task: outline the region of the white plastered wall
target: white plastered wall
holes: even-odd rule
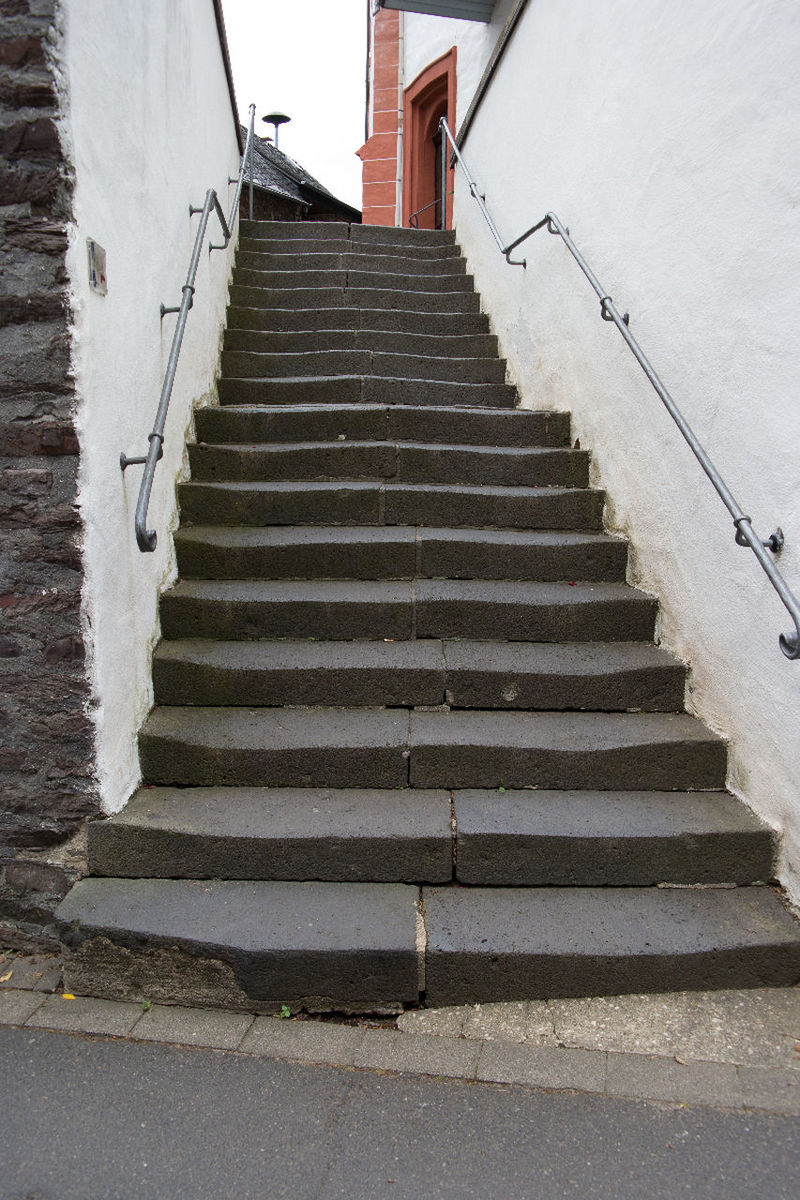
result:
[[[660,0],[530,0],[466,140],[463,152],[503,236],[510,241],[549,209],[558,213],[619,307],[631,311],[631,328],[763,537],[780,523],[787,536],[779,566],[796,593],[800,592],[800,345],[797,334],[800,268],[800,9],[782,0],[680,0],[668,6]],[[506,266],[460,178],[455,203],[457,234],[526,406],[571,409],[574,435],[594,453],[595,484],[609,489],[607,523],[632,538],[630,580],[659,596],[661,641],[691,665],[687,706],[730,740],[730,786],[783,834],[780,875],[795,899],[800,899],[800,663],[784,659],[776,636],[793,625],[749,550],[735,547],[731,520],[613,326],[600,320],[598,301],[560,240],[542,231],[523,246],[527,271]],[[441,51],[432,39],[413,48],[420,67]],[[410,21],[406,26],[407,62],[411,55]],[[459,112],[471,99],[460,89]]]
[[[140,554],[134,536],[134,514],[142,468],[133,465],[122,475],[118,456],[146,454],[176,320],[173,314],[160,319],[159,304],[179,305],[199,218],[189,216],[189,205],[202,206],[208,187],[215,188],[227,212],[232,194],[227,178],[238,173],[240,156],[212,0],[139,0],[134,4],[61,0],[59,50],[63,116],[62,136],[74,169],[75,181],[68,267],[73,317],[73,353],[81,459],[79,499],[84,530],[84,619],[96,732],[96,762],[103,809],[114,812],[126,802],[139,777],[136,734],[152,703],[150,658],[158,633],[157,596],[176,574],[171,533],[177,522],[175,482],[184,470],[184,446],[194,406],[213,401],[234,245],[210,255],[203,250],[171,402],[162,461],[158,464],[148,523],[159,535],[155,554]],[[86,238],[95,239],[107,252],[108,295],[99,296],[88,285]],[[214,217],[208,228],[218,242],[219,227]]]

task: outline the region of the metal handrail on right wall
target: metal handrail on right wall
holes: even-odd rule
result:
[[[453,156],[464,173],[471,195],[477,202],[501,253],[509,264],[526,268],[526,259],[513,259],[509,256],[520,244],[542,228],[561,238],[599,298],[602,319],[614,323],[731,515],[735,529],[735,540],[738,545],[749,546],[790,615],[795,625],[795,630],[779,636],[779,646],[788,659],[800,659],[800,604],[772,560],[784,545],[784,534],[779,527],[765,540],[760,539],[752,527],[752,521],[738,503],[629,329],[629,313],[621,314],[572,240],[569,231],[554,213],[549,212],[512,242],[504,243],[469,170],[466,165],[445,117],[440,120],[440,127],[450,144]]]

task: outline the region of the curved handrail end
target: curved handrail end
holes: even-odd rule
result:
[[[785,656],[792,660],[800,659],[800,625],[797,625],[794,632],[779,635],[779,644],[782,651]]]

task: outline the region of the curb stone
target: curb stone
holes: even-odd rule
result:
[[[145,1006],[126,1002],[5,988],[0,993],[0,1024],[168,1043],[299,1062],[417,1074],[476,1082],[512,1083],[559,1091],[583,1092],[621,1098],[745,1110],[751,1108],[800,1116],[800,1070],[792,1068],[739,1066],[732,1064],[607,1051],[533,1045],[381,1029],[324,1021],[310,1021],[162,1005]]]

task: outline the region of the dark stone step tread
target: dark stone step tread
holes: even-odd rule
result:
[[[354,330],[419,333],[434,336],[440,334],[461,336],[489,332],[488,315],[480,312],[447,312],[438,307],[432,312],[406,311],[393,307],[356,307],[351,297],[352,307],[341,306],[329,307],[319,304],[310,309],[286,308],[263,308],[245,303],[230,303],[227,316],[227,328],[276,332],[303,332],[337,330],[345,327]]]
[[[364,310],[395,310],[406,313],[427,314],[432,313],[465,314],[480,313],[480,298],[475,292],[452,290],[440,292],[369,286],[351,287],[337,286],[266,288],[234,284],[230,287],[229,300],[233,307],[251,307],[269,312],[286,309],[300,311],[330,308],[360,308]]]
[[[548,886],[651,886],[661,883],[694,884],[735,883],[740,885],[771,880],[774,872],[775,834],[731,794],[719,792],[586,792],[494,789],[457,791],[453,794],[457,834],[456,879],[470,885],[543,887]]]
[[[446,882],[452,878],[451,804],[448,792],[404,789],[283,789],[202,787],[185,789],[153,788],[138,790],[119,815],[89,825],[89,867],[91,874],[144,877],[354,881],[359,882]]]
[[[221,443],[188,443],[192,479],[200,480],[236,481],[369,479],[416,483],[436,483],[445,477],[451,484],[586,487],[589,482],[589,452],[562,447],[502,448],[441,443],[339,440],[331,442],[303,441],[241,445]]]
[[[265,330],[227,329],[224,341],[224,352],[257,354],[262,353],[314,353],[324,351],[370,351],[380,353],[422,355],[427,357],[492,358],[499,356],[496,335],[482,333],[442,335],[362,329],[340,329],[282,332],[269,332]]]
[[[608,888],[441,888],[423,889],[428,945],[426,960],[426,1000],[429,1005],[470,1004],[504,1000],[667,991],[795,985],[800,979],[800,925],[789,916],[777,895],[767,888],[703,889]]]
[[[270,251],[239,249],[236,258],[236,268],[261,271],[279,270],[287,272],[324,271],[362,271],[372,274],[465,275],[467,262],[461,255],[433,256],[429,251],[420,257],[403,254],[364,252],[363,247],[355,251],[348,248],[348,242],[334,241],[326,244],[325,249],[288,251],[278,243]]]
[[[327,1007],[379,1006],[418,1000],[418,971],[416,945],[416,888],[397,884],[88,878],[76,884],[58,908],[57,918],[73,927],[67,935],[79,961],[81,944],[104,938],[135,952],[142,946],[182,951],[216,977],[219,962],[228,967],[232,983],[250,1000],[290,1004],[314,998],[330,1001]],[[91,965],[80,972],[86,987],[95,971],[99,990],[105,977],[101,964]],[[82,967],[67,963],[65,979]]]
[[[605,493],[587,488],[490,487],[364,482],[276,482],[270,483],[236,483],[190,482],[178,485],[182,520],[196,523],[219,522],[232,525],[255,526],[286,524],[416,525],[509,529],[600,530]]]
[[[653,790],[720,789],[725,786],[726,744],[691,716],[657,714],[474,712],[439,713],[399,709],[160,707],[152,710],[139,736],[142,775],[147,783],[177,786],[272,786],[460,788],[482,787]]]
[[[648,641],[652,638],[656,609],[655,599],[624,584],[606,583],[579,584],[481,580],[341,581],[182,580],[161,596],[162,635],[170,640],[209,637],[227,640],[249,640],[279,637],[319,637],[327,640],[386,637],[402,639],[440,637],[505,638],[533,641]]]
[[[399,579],[428,578],[535,579],[541,581],[624,581],[626,569],[627,542],[611,534],[512,530],[468,530],[394,526],[287,526],[245,527],[208,525],[181,527],[174,534],[180,578],[228,579],[251,578],[275,579],[300,578]]]
[[[286,242],[312,237],[326,241],[346,238],[354,247],[367,243],[370,250],[376,245],[389,244],[425,247],[454,246],[456,242],[454,230],[419,230],[406,227],[352,224],[335,221],[308,221],[300,222],[273,220],[257,220],[243,219],[240,224],[240,234],[243,241],[253,238],[274,238]]]
[[[262,380],[274,378],[325,377],[340,375],[379,376],[385,378],[406,378],[474,383],[505,383],[505,361],[497,357],[460,358],[438,354],[434,356],[409,353],[389,353],[364,349],[354,350],[319,350],[296,353],[263,353],[224,351],[222,357],[222,379]]]
[[[263,237],[241,237],[236,258],[249,256],[260,257],[266,256],[290,260],[301,260],[305,255],[309,257],[351,255],[378,264],[385,259],[391,261],[401,258],[405,263],[420,263],[423,269],[434,269],[437,263],[464,262],[461,250],[455,243],[436,245],[406,244],[401,246],[378,242],[372,246],[354,245],[346,238],[295,237],[290,240],[267,236]]]
[[[341,404],[367,403],[441,406],[452,405],[513,408],[517,398],[516,387],[503,383],[471,383],[372,375],[345,375],[336,376],[302,376],[257,380],[226,377],[219,380],[218,393],[221,404],[272,403],[282,404],[293,403],[308,404],[330,402]]]
[[[160,705],[339,705],[450,705],[455,708],[616,711],[636,710],[676,712],[682,708],[686,667],[663,650],[643,643],[535,643],[426,639],[411,641],[234,641],[187,639],[160,642],[153,659],[155,702]]]
[[[537,410],[442,406],[379,405],[360,402],[355,404],[279,405],[232,405],[199,409],[195,415],[198,440],[236,444],[310,438],[324,440],[413,440],[439,444],[457,442],[461,444],[528,447],[535,446],[567,446],[570,438],[570,413]]]
[[[474,293],[474,280],[472,276],[459,272],[438,273],[426,272],[399,273],[385,268],[378,270],[327,268],[304,270],[297,266],[289,270],[252,268],[237,263],[233,276],[233,287],[256,288],[271,291],[285,289],[291,291],[298,289],[342,288],[346,293],[366,288],[404,292],[447,293]]]
[[[153,709],[139,734],[139,749],[143,777],[147,783],[183,786],[236,786],[401,788],[408,783],[409,712],[402,709],[256,709],[205,707],[162,707]]]

